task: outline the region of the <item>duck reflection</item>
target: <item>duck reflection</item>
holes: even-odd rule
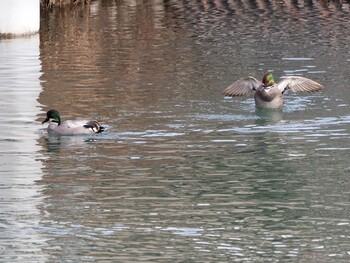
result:
[[[84,148],[88,148],[91,146],[90,144],[95,142],[98,138],[97,137],[87,136],[64,136],[52,135],[48,134],[42,138],[42,140],[41,144],[46,148],[47,152],[59,152],[63,149]]]
[[[266,109],[256,108],[255,112],[258,117],[259,117],[256,121],[257,124],[259,125],[263,125],[276,123],[280,122],[283,118],[283,112],[279,110],[274,110]]]

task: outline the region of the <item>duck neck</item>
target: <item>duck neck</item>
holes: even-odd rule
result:
[[[265,90],[259,91],[258,91],[256,95],[261,98],[261,99],[265,101],[269,101],[273,100],[276,96],[277,94],[271,90],[268,91],[264,89]]]
[[[54,122],[58,124],[58,127],[61,123],[61,120],[59,116],[58,118],[52,119],[52,122]]]

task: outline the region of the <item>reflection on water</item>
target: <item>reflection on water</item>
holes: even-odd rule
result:
[[[37,260],[45,260],[45,256],[40,253],[40,249],[44,244],[46,240],[36,229],[41,219],[41,212],[37,206],[43,198],[39,195],[41,187],[36,184],[36,180],[40,180],[42,175],[41,169],[42,165],[37,159],[42,157],[38,152],[40,148],[36,141],[38,137],[36,133],[38,127],[35,123],[36,116],[40,111],[36,100],[41,90],[39,80],[40,72],[39,49],[39,35],[26,38],[0,40],[0,88],[1,92],[0,115],[1,120],[0,129],[0,234],[0,262],[11,261],[15,259],[26,259],[26,251],[37,254]]]
[[[0,66],[2,86],[13,89],[4,89],[2,115],[6,121],[1,128],[2,164],[0,227],[6,234],[0,238],[1,260],[86,262],[114,260],[124,262],[204,261],[217,262],[237,261],[258,262],[280,261],[287,262],[347,262],[349,258],[348,166],[350,118],[348,112],[349,40],[349,3],[313,1],[153,1],[93,1],[90,6],[67,8],[43,14],[40,38],[40,69],[37,53],[21,54],[33,69]],[[286,75],[302,75],[316,80],[326,87],[325,92],[308,95],[286,94],[284,112],[256,110],[253,98],[223,98],[221,91],[240,76],[252,75],[258,78],[267,70],[273,71],[276,79]],[[38,124],[47,110],[53,108],[60,110],[63,119],[78,118],[95,118],[111,127],[104,133],[91,136],[52,136],[45,133],[45,125]],[[13,55],[28,49],[5,50],[9,63]],[[14,46],[13,39],[0,42],[1,52],[6,45]],[[8,193],[19,189],[20,197],[8,197]],[[16,77],[8,77],[12,71],[16,71]],[[21,202],[29,209],[19,209]],[[39,76],[42,88],[37,89]],[[9,247],[9,240],[13,241],[14,247]],[[16,96],[22,96],[19,104]]]

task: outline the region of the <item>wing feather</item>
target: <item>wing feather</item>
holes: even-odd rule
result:
[[[104,127],[102,127],[98,121],[94,120],[90,121],[88,121],[84,126],[84,128],[90,129],[94,132],[96,133],[100,133],[100,132],[104,131]]]
[[[223,95],[233,97],[237,96],[241,96],[249,94],[255,91],[262,83],[253,77],[251,76],[247,76],[249,77],[242,78],[234,82],[223,91]]]
[[[290,90],[295,93],[295,92],[308,93],[319,91],[324,89],[324,87],[320,84],[315,81],[312,80],[304,77],[296,76],[290,76],[283,79],[279,82],[278,83],[277,82],[278,88],[282,93],[282,94],[289,90]]]

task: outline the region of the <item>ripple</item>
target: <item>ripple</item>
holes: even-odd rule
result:
[[[349,25],[347,4],[331,1],[254,1],[92,1],[91,6],[79,5],[44,14],[40,37],[32,43],[36,53],[20,40],[0,40],[0,72],[2,92],[1,124],[0,195],[1,261],[79,262],[94,261],[143,262],[174,261],[219,262],[311,261],[319,261],[346,262],[349,252],[349,229],[348,144],[350,133],[348,107],[348,61]],[[246,75],[260,76],[271,70],[276,76],[291,75],[312,75],[326,87],[323,92],[303,95],[286,94],[284,111],[273,114],[256,111],[253,97],[223,98],[221,92],[229,83]],[[59,108],[64,118],[86,117],[99,119],[111,127],[106,132],[95,136],[48,136],[39,122],[48,108]]]
[[[293,57],[287,58],[289,57],[285,57],[281,59],[283,60],[298,61],[309,61],[314,60],[314,58],[298,57]]]

